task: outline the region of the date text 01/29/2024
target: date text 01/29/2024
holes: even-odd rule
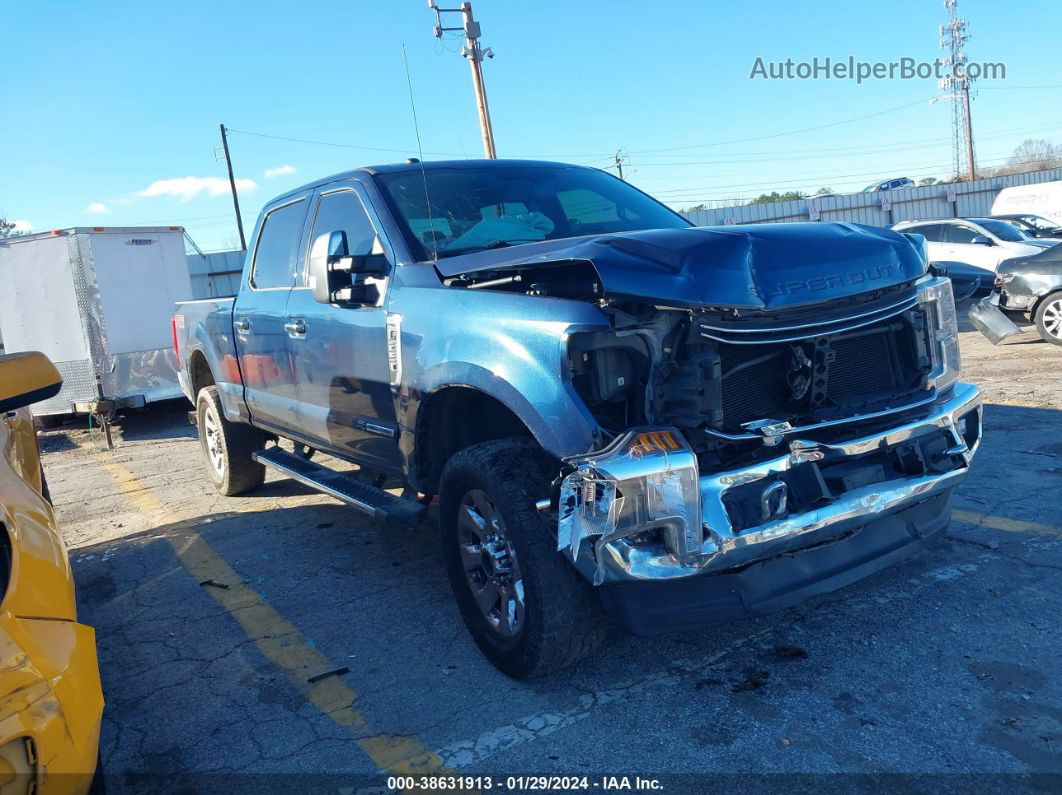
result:
[[[451,775],[447,776],[393,776],[387,778],[387,788],[396,791],[421,790],[425,791],[490,790],[495,788],[514,791],[599,790],[608,791],[663,791],[663,784],[657,779],[638,776],[609,775],[600,777],[578,776],[512,775],[504,777]]]

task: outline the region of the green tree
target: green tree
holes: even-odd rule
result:
[[[934,177],[925,177],[920,179],[918,184],[921,186],[931,186],[939,181]]]
[[[806,198],[805,194],[799,191],[788,191],[781,194],[776,191],[769,194],[762,194],[748,203],[751,205],[768,204]]]
[[[17,236],[23,233],[17,230],[16,229],[16,223],[0,216],[0,239]]]

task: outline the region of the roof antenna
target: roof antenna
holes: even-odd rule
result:
[[[403,56],[411,106],[418,148],[418,162],[420,166],[430,229],[429,230],[432,246],[432,261],[438,261],[437,241],[432,214],[425,168],[423,162],[423,153],[416,112],[407,51],[405,44],[402,44]]]

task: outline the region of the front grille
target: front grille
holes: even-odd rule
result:
[[[886,332],[877,332],[835,340],[830,346],[836,357],[828,369],[827,397],[839,400],[886,391],[895,388],[894,369],[891,363],[889,340]]]
[[[747,344],[718,342],[722,379],[721,388],[722,428],[729,432],[740,432],[742,424],[761,419],[787,420],[795,424],[849,415],[886,405],[898,405],[901,399],[923,388],[930,361],[925,353],[923,314],[916,309],[865,327],[812,338],[783,342]]]
[[[723,420],[729,425],[770,417],[786,404],[790,394],[786,378],[785,356],[788,352],[788,345],[767,351],[768,346],[752,345],[721,345],[720,355],[723,375],[722,391]]]

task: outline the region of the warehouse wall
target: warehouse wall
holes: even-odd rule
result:
[[[242,250],[202,254],[193,253],[188,255],[188,267],[192,283],[193,298],[197,300],[201,299],[236,295],[238,290],[245,254]]]
[[[989,215],[995,198],[1004,187],[1062,180],[1061,168],[945,185],[937,185],[884,192],[847,194],[757,205],[744,205],[683,212],[693,224],[701,226],[752,223],[773,223],[793,221],[843,221],[883,226],[905,220],[981,216]],[[887,211],[881,205],[885,198],[892,205]],[[950,191],[954,191],[955,202],[949,201]],[[813,217],[817,208],[818,218]]]

